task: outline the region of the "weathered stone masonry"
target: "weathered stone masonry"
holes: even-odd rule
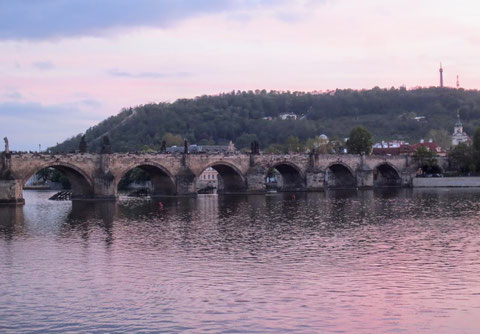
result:
[[[20,204],[24,202],[22,193],[25,182],[35,173],[43,168],[53,167],[63,172],[72,184],[72,198],[77,199],[117,199],[117,187],[120,180],[128,171],[136,167],[144,169],[151,175],[154,188],[154,195],[183,196],[196,194],[195,181],[208,166],[215,169],[220,173],[219,191],[226,193],[261,193],[266,191],[265,176],[274,167],[282,176],[282,191],[320,191],[327,187],[410,186],[417,168],[412,165],[409,157],[401,156],[318,155],[308,154],[289,154],[285,155],[267,154],[143,154],[133,153],[111,154],[39,154],[2,152],[2,168],[0,174],[0,203]]]

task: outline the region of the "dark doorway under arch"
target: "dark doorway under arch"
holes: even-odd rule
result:
[[[384,163],[379,165],[374,169],[373,174],[374,182],[374,186],[381,187],[396,187],[401,186],[401,180],[400,176],[396,170],[396,169],[388,164]]]
[[[326,187],[331,188],[355,188],[357,186],[355,177],[352,173],[349,168],[342,164],[338,163],[330,166],[326,169],[325,176],[325,183]]]

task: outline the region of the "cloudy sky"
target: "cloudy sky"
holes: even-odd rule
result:
[[[437,85],[439,63],[443,62],[445,83],[453,87],[458,73],[463,88],[480,88],[480,19],[480,5],[477,1],[409,0],[125,0],[0,0],[0,137],[8,136],[13,150],[37,150],[40,143],[43,149],[78,133],[126,107],[152,102],[173,101],[178,98],[237,90],[262,89],[314,91],[339,88],[408,87]]]

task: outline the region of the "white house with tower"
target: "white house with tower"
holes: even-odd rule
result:
[[[457,111],[457,120],[455,124],[454,129],[452,136],[452,146],[456,146],[460,143],[466,142],[470,142],[470,137],[464,132],[462,122],[461,122],[459,113]]]

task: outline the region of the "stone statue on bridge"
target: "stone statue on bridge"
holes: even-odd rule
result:
[[[112,152],[111,147],[110,140],[108,136],[104,136],[103,139],[103,141],[101,153],[104,154],[111,154]]]
[[[254,140],[251,144],[251,153],[252,155],[256,155],[260,154],[259,149],[259,145],[258,141]]]
[[[1,154],[2,165],[2,169],[0,171],[0,179],[10,179],[11,177],[10,171],[11,167],[11,151],[10,153],[8,138],[4,136],[5,146],[5,150]]]
[[[85,140],[85,136],[84,134],[81,138],[81,140],[79,144],[79,152],[82,153],[86,153],[88,148],[87,144]]]
[[[7,153],[10,153],[9,146],[9,142],[7,137],[4,137],[5,147],[5,151],[3,152]]]

